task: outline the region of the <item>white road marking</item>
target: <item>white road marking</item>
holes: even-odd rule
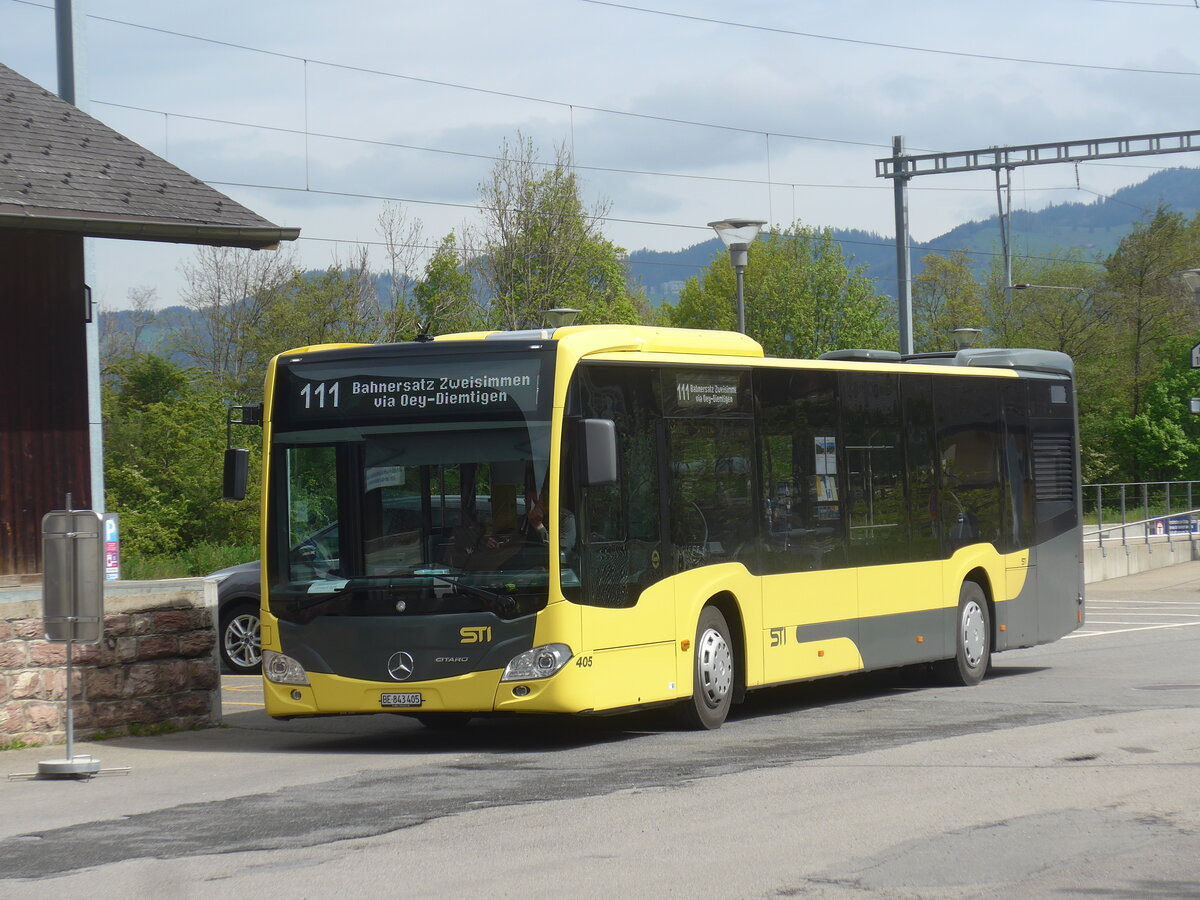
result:
[[[1151,630],[1167,628],[1194,627],[1200,624],[1200,622],[1186,622],[1184,623],[1174,623],[1155,625],[1144,625],[1137,627],[1091,632],[1093,631],[1077,631],[1065,636],[1064,639],[1068,639],[1082,637],[1089,637],[1147,630]]]

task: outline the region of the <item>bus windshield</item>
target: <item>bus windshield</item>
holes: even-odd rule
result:
[[[350,439],[321,441],[321,433],[306,433],[303,443],[286,444],[287,434],[276,447],[277,483],[286,488],[275,513],[275,559],[269,563],[272,612],[281,619],[302,622],[324,615],[385,616],[490,611],[505,619],[526,615],[546,606],[550,551],[543,514],[548,467],[549,422],[458,422],[366,430]],[[328,433],[345,439],[347,428]]]

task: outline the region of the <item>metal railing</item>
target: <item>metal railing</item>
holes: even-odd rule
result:
[[[1200,481],[1118,483],[1086,485],[1082,487],[1084,541],[1096,541],[1103,548],[1106,543],[1126,545],[1131,542],[1148,543],[1153,539],[1170,543],[1176,540],[1200,540],[1200,511],[1193,500],[1200,499]]]

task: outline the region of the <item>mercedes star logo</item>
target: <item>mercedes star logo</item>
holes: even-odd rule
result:
[[[387,664],[388,672],[393,679],[399,681],[404,681],[411,677],[414,669],[414,661],[412,656],[408,653],[404,651],[398,651],[390,657]]]

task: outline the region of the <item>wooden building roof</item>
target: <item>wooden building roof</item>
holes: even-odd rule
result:
[[[299,229],[279,227],[0,63],[0,228],[62,231],[86,236],[240,247],[262,249],[299,236]]]

